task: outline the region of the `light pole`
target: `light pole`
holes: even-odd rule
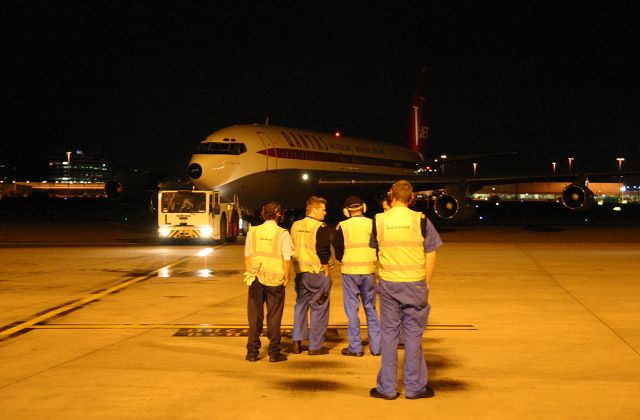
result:
[[[619,200],[621,203],[623,200],[623,184],[622,179],[623,179],[622,175],[620,175],[619,180],[620,199]],[[621,157],[616,158],[616,159],[618,163],[618,169],[620,173],[621,171],[623,162],[625,161],[625,158]]]
[[[557,164],[556,162],[552,162],[553,174],[556,174],[556,168]]]
[[[568,161],[569,173],[571,173],[572,169],[572,165],[574,158],[572,157],[568,157]]]
[[[72,152],[71,151],[67,151],[66,153],[67,157],[67,179],[68,189],[70,189],[71,175],[70,177],[71,169],[70,164],[70,160]],[[68,193],[69,195],[69,190]]]
[[[477,167],[478,163],[477,162],[473,162],[473,174],[475,178],[477,171]]]

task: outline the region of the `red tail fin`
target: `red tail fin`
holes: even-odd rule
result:
[[[427,117],[427,106],[425,93],[426,87],[426,66],[424,66],[421,73],[419,80],[416,86],[411,104],[409,130],[410,149],[417,152],[423,152],[425,149],[429,131],[429,125]]]

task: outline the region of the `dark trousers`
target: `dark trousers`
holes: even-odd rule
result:
[[[274,356],[280,353],[281,345],[281,322],[284,306],[285,290],[285,286],[265,286],[256,279],[249,288],[248,299],[248,331],[247,354],[258,355],[261,346],[260,337],[263,331],[264,311],[265,302],[267,309],[267,336],[270,340],[269,349],[269,355]]]

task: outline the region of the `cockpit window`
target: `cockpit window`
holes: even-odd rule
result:
[[[239,155],[244,153],[247,151],[246,146],[242,143],[230,143],[208,142],[198,144],[196,148],[195,153],[200,154],[220,154]]]

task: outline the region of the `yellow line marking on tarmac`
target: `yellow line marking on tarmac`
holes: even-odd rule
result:
[[[43,327],[34,325],[50,319],[62,313],[72,310],[99,299],[107,295],[125,288],[139,282],[150,278],[156,276],[160,270],[168,270],[193,257],[189,256],[180,259],[173,263],[151,271],[143,275],[127,280],[101,292],[91,294],[84,298],[76,301],[69,304],[52,310],[28,320],[6,330],[0,332],[0,340],[4,339],[21,331],[26,330]]]
[[[224,325],[220,324],[50,324],[46,325],[33,325],[28,329],[208,329],[248,329],[248,325],[232,324],[228,324]],[[428,325],[426,330],[477,330],[476,326],[470,325]],[[345,329],[349,326],[340,324],[341,325],[329,325],[328,328],[339,329]],[[280,325],[284,329],[292,329],[293,325]],[[366,326],[361,326],[361,329],[366,329]]]

